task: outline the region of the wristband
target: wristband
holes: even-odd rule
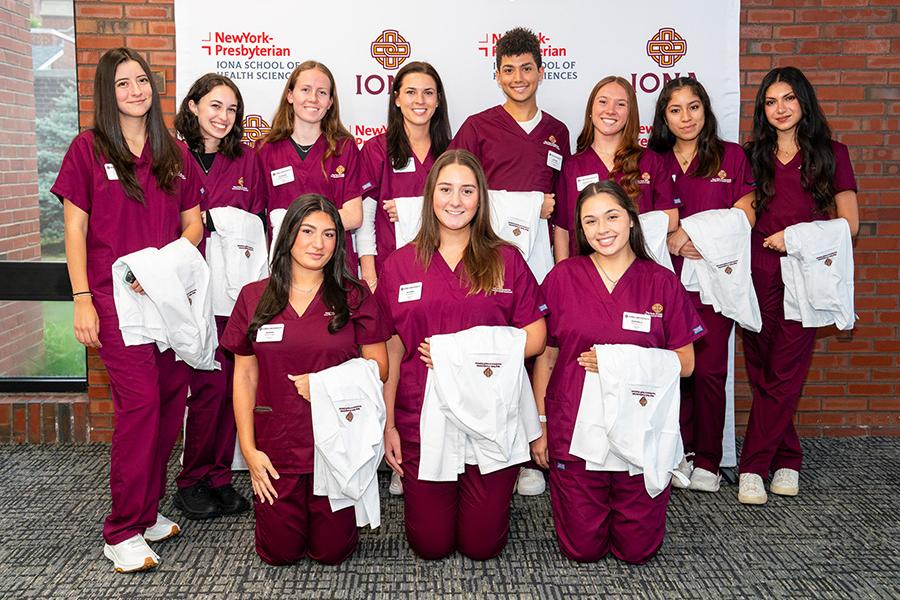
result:
[[[547,419],[546,415],[540,414],[538,416],[539,422],[544,423],[548,422],[547,421]]]
[[[73,298],[84,295],[91,296],[93,294],[89,291],[82,291],[80,292],[76,292],[72,294]]]

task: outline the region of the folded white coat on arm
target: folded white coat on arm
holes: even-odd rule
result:
[[[663,211],[650,211],[639,215],[642,230],[645,240],[645,247],[657,263],[671,271],[674,272],[674,267],[669,253],[667,244],[669,220],[669,216]]]
[[[854,266],[852,240],[848,223],[843,217],[830,220],[796,224],[785,229],[784,234],[787,256],[781,258],[783,281],[785,285],[784,309],[786,318],[801,321],[804,326],[811,327],[834,324],[841,330],[852,329],[855,321],[854,304]]]
[[[646,492],[653,498],[665,489],[684,454],[679,425],[680,393],[680,362],[675,351],[618,344],[595,346],[599,374],[587,373],[569,452],[586,460],[586,469],[600,471],[627,471],[632,475],[643,474]]]
[[[179,238],[161,249],[147,248],[119,258],[112,266],[114,298],[121,332],[126,346],[155,342],[160,350],[172,349],[178,358],[196,369],[205,370],[219,369],[220,365],[213,357],[218,343],[210,293],[210,272],[205,260],[194,245],[185,238]],[[129,269],[146,293],[142,295],[134,292],[124,278]]]
[[[540,217],[544,194],[540,192],[511,192],[503,190],[490,190],[492,228],[499,237],[517,246],[538,282],[541,283],[554,265],[550,242],[550,232],[547,220]]]
[[[395,198],[394,201],[398,220],[394,222],[396,245],[397,250],[413,240],[418,233],[421,227],[421,220],[423,201],[422,195],[415,197],[407,197]]]
[[[525,331],[516,328],[480,326],[452,334],[431,336],[430,351],[434,368],[429,371],[420,425],[421,441],[419,479],[431,481],[453,481],[465,468],[465,464],[477,464],[481,473],[486,474],[527,461],[530,454],[530,442],[541,436],[541,430],[533,395],[524,365]]]
[[[239,293],[244,285],[265,278],[268,274],[268,266],[264,225],[259,216],[235,207],[219,207],[208,210],[208,217],[214,225],[215,231],[211,232],[206,244],[206,256],[211,272],[211,289],[213,314],[220,316],[230,316]]]
[[[363,199],[363,221],[361,226],[353,232],[355,248],[359,256],[372,256],[377,255],[375,219],[378,208],[378,204],[376,200],[367,197]]]
[[[269,263],[271,263],[273,256],[273,251],[280,231],[281,225],[288,209],[280,208],[269,211],[269,220],[272,231],[272,237],[270,241],[269,258]]]
[[[359,358],[309,375],[313,432],[315,445],[313,483],[315,495],[328,496],[332,512],[354,506],[357,525],[375,528],[380,525],[380,502],[378,488],[377,469],[384,455],[384,428],[387,417],[377,362]]]
[[[762,318],[751,276],[750,245],[750,225],[744,212],[737,208],[704,211],[682,219],[681,225],[703,259],[685,259],[680,280],[688,291],[699,291],[702,302],[750,331],[759,332],[762,326]]]

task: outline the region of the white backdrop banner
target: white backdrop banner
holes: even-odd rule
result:
[[[336,79],[342,119],[359,143],[384,130],[390,85],[397,70],[407,61],[423,60],[435,65],[444,83],[454,133],[467,116],[504,101],[494,78],[494,44],[504,31],[516,26],[530,27],[540,38],[546,71],[538,96],[539,106],[568,124],[573,142],[582,127],[587,96],[596,81],[609,74],[620,75],[633,83],[639,99],[643,141],[648,137],[656,98],[664,82],[681,75],[695,75],[709,91],[724,139],[737,141],[739,118],[739,0],[695,0],[690,9],[668,0],[646,0],[631,3],[578,0],[457,0],[452,3],[399,3],[388,12],[383,2],[351,0],[317,3],[270,0],[176,0],[176,92],[179,102],[197,76],[213,71],[233,78],[245,99],[248,142],[266,132],[287,77],[296,65],[310,58],[327,64]]]
[[[649,136],[656,98],[664,83],[678,76],[695,76],[708,90],[723,138],[738,142],[740,100],[739,85],[739,0],[694,0],[687,11],[684,3],[656,0],[625,3],[602,0],[458,0],[452,3],[397,3],[388,11],[384,2],[351,0],[317,3],[272,0],[175,0],[176,48],[176,95],[179,103],[196,78],[211,71],[231,77],[240,88],[245,102],[245,140],[251,143],[266,133],[288,76],[296,65],[311,59],[325,63],[335,75],[342,119],[359,144],[385,130],[390,86],[397,71],[406,61],[421,60],[430,62],[443,78],[453,132],[468,116],[505,100],[494,79],[496,39],[513,26],[527,26],[539,36],[546,73],[538,94],[538,105],[567,124],[573,145],[582,126],[587,98],[595,82],[608,75],[620,75],[634,84],[640,108],[642,145]],[[733,428],[733,379],[728,382],[729,407],[722,466],[736,465]]]

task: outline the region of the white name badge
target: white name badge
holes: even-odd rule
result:
[[[398,299],[398,303],[401,303],[420,300],[422,293],[422,282],[415,282],[417,283],[412,283],[401,285],[399,289]]]
[[[554,169],[558,171],[561,169],[562,165],[563,159],[562,155],[553,151],[548,151],[547,160],[547,165]]]
[[[593,183],[599,183],[600,179],[597,173],[590,174],[576,178],[576,185],[577,191],[581,191],[589,185]]]
[[[626,330],[649,333],[651,328],[651,316],[649,315],[629,312],[623,312],[622,328]]]
[[[276,342],[282,341],[284,332],[285,325],[283,324],[266,324],[261,326],[257,331],[256,339],[257,343]]]
[[[405,166],[399,169],[395,168],[393,170],[394,173],[411,173],[415,172],[415,163],[413,157],[410,157],[408,161]]]
[[[282,168],[271,171],[271,177],[273,186],[279,186],[294,181],[294,175],[292,167],[289,165]]]
[[[117,173],[113,164],[111,163],[106,163],[104,166],[106,173],[107,179],[111,181],[119,179]]]

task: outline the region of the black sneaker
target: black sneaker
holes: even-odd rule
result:
[[[238,492],[234,488],[230,483],[223,486],[209,489],[210,494],[216,503],[221,514],[226,515],[242,513],[250,509],[250,502]]]
[[[221,512],[217,503],[206,482],[202,481],[192,486],[185,488],[179,488],[175,494],[173,500],[176,507],[180,509],[183,515],[189,519],[198,520],[212,518],[220,516]]]

